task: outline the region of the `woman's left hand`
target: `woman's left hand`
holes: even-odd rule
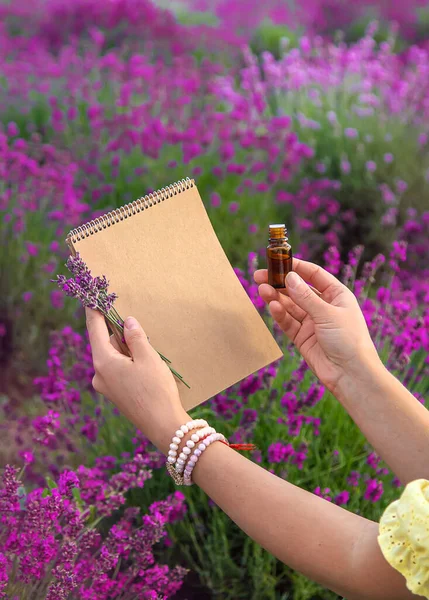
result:
[[[172,435],[183,424],[190,420],[181,403],[177,386],[171,371],[150,344],[145,333],[136,319],[129,317],[125,320],[124,338],[132,357],[127,357],[120,352],[114,339],[109,337],[108,329],[103,315],[96,310],[86,309],[87,324],[92,352],[95,372],[93,383],[95,390],[107,397],[121,412],[165,454],[167,454]]]

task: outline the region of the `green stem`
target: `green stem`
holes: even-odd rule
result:
[[[158,351],[159,356],[166,362],[170,364],[171,364],[171,361],[168,359],[163,355],[159,352]]]
[[[189,390],[191,388],[183,378],[171,365],[171,361],[159,352],[157,351],[158,354],[163,361],[167,364],[174,376],[180,380]],[[103,312],[103,313],[107,320],[115,326],[119,328],[120,327],[117,321],[114,317],[108,313]],[[120,316],[118,314],[118,319],[122,320]]]

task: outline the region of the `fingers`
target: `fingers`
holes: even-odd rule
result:
[[[268,283],[268,273],[267,269],[259,269],[261,270],[256,270],[254,273],[254,280],[257,285],[260,285],[264,283]]]
[[[331,285],[341,286],[342,285],[336,277],[321,267],[313,263],[294,258],[293,261],[293,269],[300,277],[313,286],[322,293]]]
[[[283,294],[276,290],[271,286],[267,284],[261,284],[258,289],[260,297],[268,304],[271,302],[275,301],[279,302],[286,311],[295,319],[301,323],[305,317],[307,313],[301,308],[295,304],[291,298]]]
[[[316,294],[300,276],[295,272],[291,272],[286,276],[287,287],[289,296],[295,304],[310,315],[314,319],[326,318],[327,313],[331,310],[331,306]]]
[[[123,353],[122,352],[116,337],[113,333],[110,337],[110,342],[113,348],[117,351],[121,353]]]
[[[124,327],[124,337],[133,359],[138,361],[143,360],[146,358],[151,348],[147,337],[138,321],[133,317],[129,317],[125,320]]]
[[[92,353],[94,366],[98,365],[104,362],[106,358],[111,356],[113,349],[110,343],[109,332],[103,315],[98,311],[87,308],[85,309],[87,326]]]
[[[334,284],[338,287],[342,285],[337,278],[318,265],[297,258],[293,258],[293,270],[299,274],[304,280],[315,287],[319,291],[323,293],[328,287]],[[254,276],[255,283],[259,285],[264,283],[268,283],[268,273],[267,269],[263,269],[255,271]]]
[[[297,335],[301,327],[301,323],[300,323],[290,315],[278,301],[272,301],[269,305],[269,309],[271,314],[273,318],[290,340],[294,342]]]

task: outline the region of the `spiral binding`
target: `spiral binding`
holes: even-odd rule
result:
[[[66,241],[69,245],[88,237],[93,234],[109,227],[150,207],[187,190],[195,186],[195,182],[188,177],[172,184],[162,189],[146,195],[132,202],[88,222],[69,232]]]

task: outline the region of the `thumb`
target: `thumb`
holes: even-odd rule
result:
[[[147,356],[150,345],[147,336],[138,321],[133,317],[128,317],[124,323],[124,338],[134,360],[142,360]]]
[[[314,292],[312,290],[296,272],[290,272],[286,277],[286,284],[288,295],[295,303],[298,306],[308,313],[312,318],[324,316],[329,309],[329,305]]]

